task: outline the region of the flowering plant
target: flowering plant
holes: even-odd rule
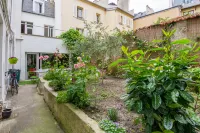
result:
[[[11,57],[8,59],[10,64],[16,64],[18,60],[19,59],[15,57]]]
[[[48,62],[49,56],[47,55],[43,55],[45,56],[40,56],[39,59],[40,60],[44,61],[43,68],[43,69],[51,67],[50,66],[49,60]]]

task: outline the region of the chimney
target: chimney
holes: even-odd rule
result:
[[[147,15],[155,12],[154,11],[154,10],[147,5],[146,6],[146,13]]]
[[[118,7],[122,9],[123,10],[128,12],[129,10],[129,6],[130,0],[118,0],[118,4],[117,2]]]

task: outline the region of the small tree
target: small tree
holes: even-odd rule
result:
[[[67,48],[67,49],[69,52],[69,66],[71,70],[72,68],[73,63],[74,65],[73,59],[73,55],[76,54],[75,51],[75,46],[80,44],[81,42],[84,38],[84,36],[83,35],[79,33],[80,32],[74,29],[72,29],[68,30],[68,31],[61,34],[59,38],[61,38],[63,40],[64,44]]]
[[[123,40],[122,38],[117,36],[114,31],[108,31],[106,26],[105,28],[102,23],[98,23],[94,22],[88,23],[85,22],[85,30],[89,31],[88,32],[88,34],[85,38],[82,44],[80,45],[78,45],[77,50],[78,48],[80,52],[91,57],[94,63],[100,68],[104,76],[104,73],[105,69],[106,69],[110,59],[111,61],[112,59],[118,57],[116,56],[121,56],[121,53],[120,48],[122,44]],[[103,83],[103,80],[102,81]]]

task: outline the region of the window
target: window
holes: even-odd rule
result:
[[[188,14],[188,12],[183,12],[183,16],[189,15]]]
[[[44,13],[44,3],[36,1],[37,0],[34,0],[33,5],[33,11],[37,13],[41,13],[39,14]]]
[[[96,15],[96,19],[97,23],[100,23],[100,14],[97,13]]]
[[[82,35],[84,33],[84,29],[78,28],[75,29],[80,32]]]
[[[192,10],[188,12],[189,15],[193,15],[194,14],[194,10]]]
[[[53,27],[51,26],[44,26],[44,36],[47,37],[53,37]]]
[[[77,18],[83,19],[83,8],[81,7],[77,7]]]
[[[120,24],[123,24],[123,16],[120,16]]]
[[[33,32],[33,23],[29,22],[26,22],[22,21],[21,24],[21,33],[27,34],[31,34],[32,36]]]

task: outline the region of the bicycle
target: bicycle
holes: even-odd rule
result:
[[[17,79],[17,70],[13,69],[12,69],[7,72],[9,76],[8,77],[8,82],[9,84],[5,87],[7,87],[7,91],[8,91],[10,87],[11,91],[12,97],[15,93],[15,91],[17,95],[18,93],[18,87],[19,87]]]

